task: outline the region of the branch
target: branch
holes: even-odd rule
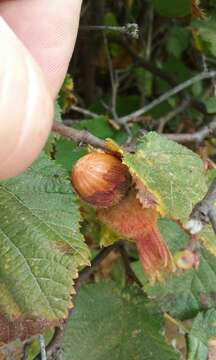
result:
[[[130,114],[126,116],[122,117],[118,119],[119,124],[124,125],[128,122],[133,120],[141,116],[155,107],[159,105],[170,98],[171,97],[179,93],[188,87],[194,84],[195,83],[205,79],[214,78],[216,75],[216,71],[211,71],[209,72],[203,72],[197,75],[174,87],[154,100],[149,104]]]
[[[82,144],[88,144],[93,146],[99,148],[107,150],[106,142],[103,140],[93,135],[87,131],[85,130],[79,130],[72,128],[66,126],[59,122],[54,121],[52,128],[52,131],[61,135],[66,138]]]
[[[186,109],[190,104],[190,99],[186,99],[188,98],[184,99],[180,105],[173,110],[168,113],[164,116],[157,120],[159,123],[158,130],[156,130],[160,133],[163,133],[164,128],[167,123],[175,117],[186,110]]]
[[[119,251],[121,255],[125,270],[125,272],[128,278],[136,283],[137,283],[138,286],[142,288],[143,286],[143,285],[136,275],[131,267],[130,262],[127,251],[125,250],[124,243],[122,243],[119,248]]]
[[[147,70],[151,72],[152,74],[157,76],[165,81],[171,85],[174,86],[176,85],[176,82],[170,75],[158,68],[154,65],[153,64],[148,62],[133,49],[124,39],[120,39],[112,37],[111,36],[112,41],[124,47],[137,65],[141,65],[142,66]]]
[[[199,130],[193,133],[173,134],[164,134],[165,136],[174,141],[181,142],[179,143],[184,143],[193,142],[200,143],[206,138],[213,134],[216,130],[216,117],[213,118],[213,119],[208,125],[204,126]]]
[[[76,291],[80,289],[80,288],[90,277],[95,271],[101,263],[111,252],[115,251],[119,251],[120,247],[122,246],[122,242],[120,241],[118,242],[117,242],[112,245],[102,249],[99,253],[92,261],[90,266],[85,267],[84,269],[80,271],[79,276],[76,282],[75,287]]]
[[[192,233],[190,234],[195,234],[199,232],[202,228],[203,223],[204,224],[211,223],[213,229],[216,235],[216,212],[214,207],[214,203],[216,199],[216,178],[215,178],[212,183],[207,193],[203,199],[198,203],[197,203],[192,211],[189,222],[186,225],[186,229],[187,229]]]
[[[116,105],[118,92],[119,82],[115,72],[114,74],[112,59],[110,53],[108,41],[106,36],[104,33],[104,43],[107,59],[108,67],[110,76],[110,80],[112,92],[111,102],[111,106],[110,110],[112,115],[114,119],[114,121],[118,120],[118,116],[116,108]]]
[[[80,30],[95,31],[106,31],[119,32],[127,35],[133,38],[136,38],[136,40],[139,36],[139,28],[137,24],[135,23],[129,23],[124,26],[111,26],[105,25],[99,26],[95,25],[83,26],[80,27]]]
[[[160,69],[156,66],[153,64],[148,62],[133,49],[128,43],[128,42],[123,39],[115,38],[116,37],[111,37],[112,41],[117,43],[124,47],[137,65],[139,65],[143,67],[154,75],[162,79],[168,83],[172,86],[176,86],[178,85],[175,79],[166,72]],[[205,115],[206,115],[206,111],[205,107],[202,102],[194,98],[191,98],[191,106],[198,111]]]
[[[99,116],[98,114],[93,112],[86,109],[84,109],[80,107],[73,105],[71,106],[71,110],[75,111],[82,114],[82,115],[94,118]]]

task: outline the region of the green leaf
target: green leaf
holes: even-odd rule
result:
[[[191,10],[191,0],[171,0],[173,1],[167,0],[153,0],[154,7],[155,9],[160,15],[168,17],[180,17],[185,16],[190,14]]]
[[[214,56],[216,56],[216,17],[214,16],[215,17],[211,17],[204,20],[199,20],[193,21],[191,27],[199,30],[199,35],[202,42],[202,47],[205,52],[209,53]]]
[[[216,97],[214,97],[216,96],[212,97],[202,102],[205,104],[207,112],[210,114],[215,114],[216,112]]]
[[[137,176],[155,197],[158,203],[158,211],[167,217],[177,219],[183,222],[187,221],[193,207],[204,195],[206,191],[206,183],[203,164],[200,158],[193,152],[187,148],[172,141],[168,140],[165,136],[161,136],[154,132],[150,132],[141,139],[135,154],[124,153],[124,162],[129,168],[131,172]]]
[[[104,139],[108,137],[113,137],[114,132],[110,125],[109,124],[106,117],[102,116],[98,116],[98,117],[92,119],[88,119],[80,121],[77,123],[75,123],[73,127],[77,129],[84,130],[86,130],[90,132],[94,135]]]
[[[191,71],[181,59],[170,55],[167,60],[163,63],[162,69],[168,73],[168,74],[172,74],[172,75],[176,80],[178,82],[183,82],[187,80],[193,75]],[[166,91],[170,88],[170,84],[169,87],[166,88]],[[159,90],[163,90],[163,88]]]
[[[116,109],[119,116],[124,116],[134,111],[138,108],[140,107],[140,97],[136,95],[119,95],[117,98]],[[92,106],[91,106],[90,110],[94,112],[103,114],[104,112],[104,107],[102,103],[105,102],[103,103],[109,104],[111,100],[111,96],[105,96],[101,98]]]
[[[64,170],[53,161],[42,155],[27,171],[18,177],[0,183],[0,290],[1,294],[0,301],[0,342],[6,342],[17,337],[25,338],[33,334],[41,332],[44,327],[57,325],[67,314],[68,308],[72,306],[70,295],[74,290],[72,279],[76,278],[79,267],[88,263],[89,253],[79,229],[80,216],[76,198],[72,191],[70,183]]]
[[[212,182],[216,177],[216,169],[210,169],[206,172],[206,176],[208,185],[209,187]]]
[[[199,313],[195,319],[193,323],[192,329],[188,335],[188,355],[187,360],[206,360],[208,355],[208,341],[211,336],[216,336],[216,329],[215,325],[216,317],[216,309],[212,309],[204,313]]]
[[[148,71],[142,67],[137,67],[133,69],[134,76],[137,84],[137,87],[141,95],[145,97],[150,97],[152,96],[153,84],[153,77],[152,73]]]
[[[64,167],[67,171],[71,171],[72,167],[79,158],[83,156],[87,153],[87,148],[85,147],[79,147],[75,142],[67,140],[66,140],[62,138],[56,142],[55,149],[56,149],[55,160]]]
[[[39,337],[34,337],[36,338],[32,338],[32,340],[30,344],[26,348],[25,355],[25,359],[28,360],[33,360],[37,357],[36,356],[40,354],[40,344]],[[52,339],[54,335],[55,331],[53,330],[48,329],[43,335],[45,340],[46,345],[48,345]]]
[[[109,26],[118,26],[119,24],[118,25],[118,20],[116,14],[112,12],[106,12],[106,14],[104,20],[104,25]]]
[[[179,359],[179,356],[172,347],[168,345],[162,333],[164,326],[162,317],[158,311],[156,306],[146,301],[142,293],[139,289],[132,287],[122,290],[117,287],[111,282],[88,285],[81,289],[76,302],[76,307],[66,327],[63,343],[64,352],[63,355],[63,360],[81,360],[85,359],[92,360],[128,360],[134,359],[153,360],[158,359],[158,354],[160,354],[160,360],[172,360]]]
[[[180,57],[184,51],[185,50],[186,50],[189,44],[189,34],[188,30],[179,26],[172,26],[168,36],[166,44],[168,53],[175,56],[176,57]]]
[[[160,284],[156,283],[153,287],[149,284],[148,280],[143,272],[140,261],[133,263],[133,268],[136,274],[142,282],[145,290],[151,298],[155,299],[164,312],[168,312],[174,317],[180,319],[192,318],[198,312],[207,308],[215,307],[216,283],[216,261],[215,256],[211,255],[206,249],[201,249],[200,264],[198,269],[191,269],[184,272],[179,270],[173,274],[172,278],[168,278],[166,282]],[[180,250],[186,247],[188,243],[188,238],[184,231],[177,224],[162,218],[159,223],[160,229],[164,239],[165,239],[173,255],[174,255]]]

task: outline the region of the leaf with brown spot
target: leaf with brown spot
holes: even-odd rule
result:
[[[137,191],[137,195],[136,196],[137,198],[140,202],[144,209],[145,208],[156,208],[158,205],[156,198],[153,193],[151,193],[139,178],[135,175],[133,177],[134,184]]]
[[[73,281],[77,276],[79,267],[88,264],[88,257],[89,253],[79,229],[80,216],[76,198],[72,191],[70,183],[64,170],[44,155],[39,158],[25,173],[16,178],[0,183],[0,294],[0,343],[6,343],[18,337],[23,339],[42,332],[45,328],[58,325],[68,315],[68,309],[72,307],[71,296],[74,292]]]

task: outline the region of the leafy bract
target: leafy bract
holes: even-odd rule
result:
[[[185,16],[190,14],[191,10],[191,0],[171,0],[173,1],[167,0],[153,0],[154,7],[155,9],[160,15],[170,17],[180,17]]]
[[[204,195],[206,191],[206,183],[203,164],[200,158],[193,152],[187,148],[151,131],[141,139],[135,154],[124,153],[123,159],[124,163],[128,166],[132,174],[136,176],[155,197],[158,204],[157,209],[162,215],[185,222],[188,218],[193,207]]]
[[[145,276],[140,263],[136,261],[133,265],[133,268],[139,278],[142,282],[145,290],[149,295],[150,297],[155,299],[161,307],[163,311],[168,312],[173,316],[180,319],[190,318],[197,314],[197,312],[208,308],[215,307],[216,301],[216,265],[215,258],[208,250],[201,249],[200,264],[198,269],[191,269],[184,272],[179,270],[170,278],[168,278],[166,282],[160,284],[158,283],[152,287]],[[174,256],[178,251],[187,246],[188,240],[187,236],[179,226],[165,219],[161,219],[159,222],[160,229],[164,239],[167,241],[169,248]]]
[[[64,170],[46,157],[42,155],[25,173],[13,179],[0,183],[0,290],[1,294],[0,301],[0,342],[7,342],[16,337],[25,338],[35,333],[41,332],[44,327],[58,324],[67,314],[68,308],[72,306],[70,296],[73,291],[72,283],[77,274],[78,267],[88,263],[88,250],[79,229],[80,216],[76,200]]]
[[[146,301],[142,293],[139,289],[132,287],[123,290],[119,288],[111,282],[88,285],[81,289],[76,302],[76,306],[72,315],[67,324],[64,336],[63,345],[64,351],[63,356],[63,360],[81,360],[85,359],[92,360],[129,360],[133,359],[154,360],[159,358],[161,360],[172,360],[179,359],[179,356],[172,347],[168,345],[162,333],[163,327],[163,319],[156,306]]]
[[[188,355],[187,360],[206,360],[208,356],[209,349],[209,345],[208,341],[209,341],[211,337],[216,337],[216,329],[215,325],[216,317],[216,310],[214,309],[209,310],[209,311],[198,314],[193,322],[192,328],[188,336]]]

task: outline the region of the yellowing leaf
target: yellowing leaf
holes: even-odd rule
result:
[[[49,160],[46,156],[41,156],[25,173],[16,178],[0,183],[0,258],[0,343],[6,343],[18,337],[22,339],[42,332],[44,328],[58,325],[67,315],[68,309],[72,307],[71,296],[74,292],[73,281],[77,276],[79,267],[88,263],[88,249],[79,230],[80,215],[75,196],[72,191],[70,183],[67,179],[67,173],[53,161]]]
[[[180,220],[182,223],[187,221],[193,207],[204,195],[206,191],[206,182],[204,174],[204,169],[202,161],[196,154],[187,148],[172,141],[163,136],[157,134],[152,131],[141,139],[135,154],[124,153],[123,160],[133,174],[141,180],[145,186],[154,196],[157,202],[157,209],[161,214],[173,219]]]

